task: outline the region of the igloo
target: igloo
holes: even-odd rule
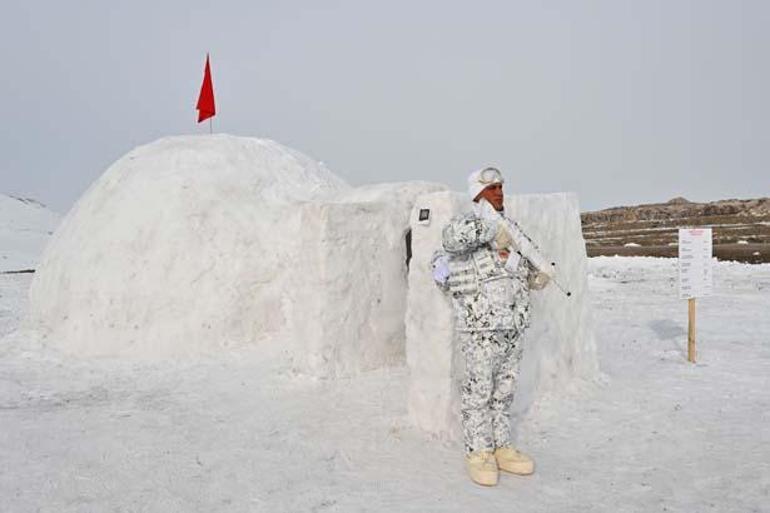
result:
[[[246,348],[256,350],[238,353],[261,358],[284,357],[295,371],[323,377],[342,376],[406,361],[410,369],[409,409],[414,421],[426,431],[450,435],[455,421],[457,369],[449,300],[431,283],[429,256],[440,244],[440,230],[453,214],[471,207],[465,196],[448,191],[445,185],[417,182],[382,184],[353,188],[316,161],[273,141],[224,135],[167,137],[132,151],[116,162],[89,188],[62,221],[43,254],[30,290],[30,322],[46,333],[49,343],[75,355],[157,359],[201,356]],[[552,288],[535,297],[535,321],[527,337],[531,346],[523,362],[519,407],[524,409],[537,390],[558,387],[596,371],[585,283],[586,260],[576,198],[570,194],[509,196],[507,207],[560,264],[560,272],[574,292],[568,303]]]
[[[389,184],[353,189],[318,162],[271,140],[215,135],[165,138],[132,151],[116,162],[88,189],[64,219],[45,250],[30,290],[30,320],[45,331],[50,342],[69,353],[85,356],[116,356],[149,359],[203,355],[255,344],[278,346],[296,370],[322,376],[349,374],[403,360],[407,277],[406,246],[410,210],[417,195],[444,187],[425,183]]]

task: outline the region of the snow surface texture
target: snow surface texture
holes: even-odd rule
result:
[[[521,363],[519,383],[513,409],[514,415],[521,416],[530,407],[537,396],[578,386],[597,377],[596,349],[588,293],[585,243],[582,236],[578,203],[575,194],[507,195],[506,211],[539,246],[549,260],[556,263],[557,280],[573,294],[568,298],[553,285],[532,293],[532,323],[524,338],[524,357]],[[418,197],[412,213],[412,235],[413,263],[410,267],[407,318],[407,359],[411,372],[409,411],[417,426],[440,437],[456,438],[459,434],[459,383],[462,378],[463,363],[460,352],[455,346],[450,298],[436,287],[432,279],[429,262],[433,252],[441,247],[441,231],[452,216],[471,209],[466,195],[449,192],[437,192]],[[418,215],[421,209],[430,209],[429,224],[420,223]]]
[[[713,297],[698,299],[698,364],[686,362],[687,301],[678,300],[676,259],[598,257],[589,259],[589,279],[599,361],[605,379],[594,387],[550,395],[537,401],[518,425],[518,445],[535,457],[536,473],[526,478],[503,474],[497,487],[481,488],[468,480],[459,443],[431,441],[411,425],[406,406],[410,377],[407,366],[390,367],[337,380],[316,380],[294,375],[233,352],[203,358],[140,363],[121,358],[75,358],[38,342],[30,333],[15,331],[25,312],[30,275],[0,275],[0,334],[14,332],[0,340],[0,511],[18,513],[155,512],[159,513],[336,512],[402,513],[443,512],[622,513],[766,512],[770,490],[770,315],[770,266],[715,262]]]
[[[322,165],[293,150],[267,140],[219,135],[165,138],[132,151],[109,168],[80,199],[52,238],[31,288],[31,322],[47,330],[52,341],[66,351],[83,356],[123,355],[147,359],[214,353],[266,339],[297,371],[326,376],[347,374],[388,364],[404,357],[404,320],[406,289],[406,234],[409,214],[416,195],[443,187],[424,183],[393,184],[353,190]]]
[[[17,198],[0,194],[0,272],[16,271],[32,269],[36,267],[38,258],[50,236],[58,225],[60,220],[59,216],[33,200]]]
[[[320,376],[339,376],[403,362],[405,355],[405,321],[407,289],[407,234],[411,209],[418,195],[444,187],[439,185],[414,182],[363,187],[342,195],[337,203],[317,202],[303,206],[299,223],[300,247],[297,266],[301,271],[295,274],[287,289],[285,305],[296,334],[288,343],[293,345],[292,357],[295,368]]]

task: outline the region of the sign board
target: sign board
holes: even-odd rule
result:
[[[687,299],[711,295],[713,287],[712,260],[712,228],[698,228],[696,229],[679,229],[679,282],[680,298]]]

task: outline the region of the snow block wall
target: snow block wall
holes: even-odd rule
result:
[[[428,432],[441,435],[448,433],[453,439],[457,418],[457,380],[462,368],[461,352],[454,350],[453,312],[450,301],[435,284],[431,275],[430,260],[434,251],[441,247],[441,231],[454,214],[463,211],[463,196],[449,191],[424,195],[418,199],[411,214],[413,260],[409,270],[406,321],[406,346],[407,362],[410,369],[410,384],[408,402],[408,409],[412,418],[419,427]],[[428,210],[428,223],[419,221],[420,210]]]
[[[573,294],[568,299],[553,284],[541,291],[532,291],[532,323],[524,338],[525,349],[520,371],[519,384],[513,409],[515,414],[522,414],[542,393],[565,389],[576,380],[594,378],[598,372],[588,296],[585,245],[582,235],[577,197],[573,194],[511,195],[506,198],[506,210],[540,246],[544,254],[557,263],[558,278]],[[411,378],[408,405],[411,418],[421,428],[440,437],[455,438],[459,436],[459,410],[458,393],[463,366],[460,352],[455,346],[450,298],[434,285],[429,262],[434,251],[441,246],[441,230],[454,215],[471,209],[467,196],[449,192],[437,192],[418,197],[411,215],[413,262],[410,267],[406,329],[407,360]],[[420,210],[430,210],[430,223],[419,222]]]
[[[410,212],[417,196],[444,186],[415,182],[401,184],[388,184],[359,188],[341,196],[336,203],[318,202],[302,205],[300,222],[302,226],[296,283],[292,285],[286,303],[291,312],[290,324],[296,328],[294,358],[295,368],[320,376],[346,375],[404,361],[407,276],[407,236]]]

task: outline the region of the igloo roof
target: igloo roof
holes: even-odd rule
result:
[[[152,143],[136,148],[112,165],[94,186],[104,188],[114,181],[124,188],[127,182],[134,182],[136,186],[162,187],[164,182],[174,185],[187,186],[210,186],[223,192],[231,192],[235,189],[251,195],[254,199],[261,198],[269,200],[307,200],[327,198],[351,189],[346,183],[322,164],[295,150],[268,139],[262,139],[218,134],[205,136],[178,136],[162,138]]]

